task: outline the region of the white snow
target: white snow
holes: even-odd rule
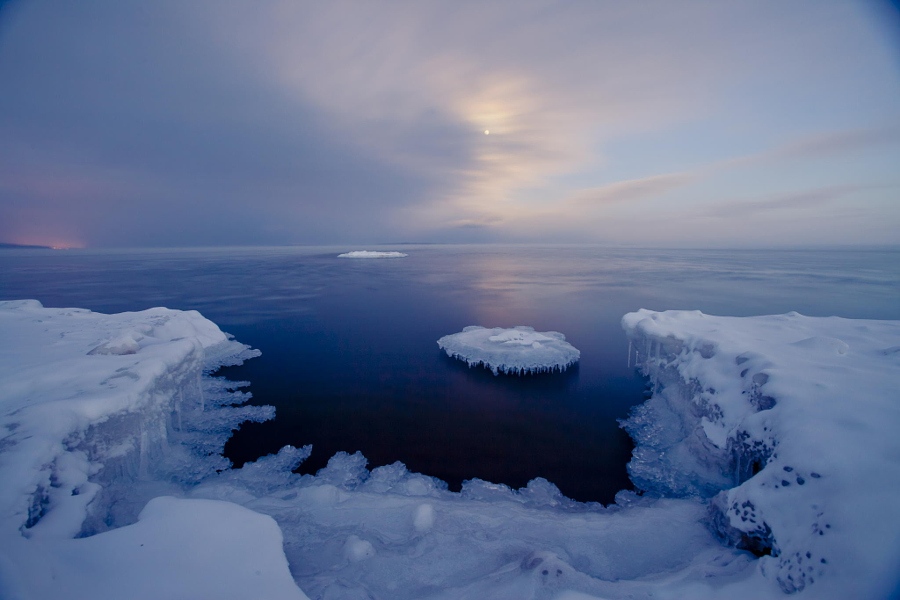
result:
[[[890,351],[900,342],[900,322],[807,317],[797,314],[741,318],[708,316],[696,311],[640,311],[624,316],[623,323],[656,392],[624,425],[638,443],[629,469],[633,480],[642,488],[661,495],[710,497],[714,526],[723,539],[738,546],[772,554],[760,559],[761,571],[788,593],[808,589],[812,597],[883,597],[897,582],[900,542],[900,356]]]
[[[521,374],[563,371],[577,362],[580,357],[580,351],[567,342],[563,334],[555,331],[537,332],[531,327],[519,326],[507,329],[501,328],[488,329],[480,326],[467,326],[460,333],[444,336],[436,342],[450,357],[464,361],[471,367],[480,365],[490,369],[496,376],[499,372]]]
[[[165,598],[206,598],[242,600],[252,598],[309,600],[293,581],[282,547],[281,531],[273,519],[229,502],[159,497],[150,500],[140,515],[137,523],[85,538],[56,540],[36,547],[23,540],[17,540],[6,557],[18,573],[19,583],[28,583],[8,596],[18,591],[23,598],[65,598],[69,600],[113,599],[158,600]]]
[[[154,498],[167,493],[183,493],[184,487],[229,466],[218,453],[234,427],[243,421],[271,419],[271,407],[238,407],[250,395],[227,391],[246,384],[222,382],[203,373],[260,354],[230,339],[199,313],[156,308],[140,312],[104,315],[81,309],[48,309],[36,301],[0,302],[0,482],[0,598],[245,598],[249,597],[306,598],[293,582],[284,556],[278,527],[271,519],[231,504]]]
[[[564,497],[553,484],[539,477],[520,490],[475,479],[454,494],[438,479],[410,472],[400,462],[369,470],[362,454],[337,453],[315,476],[292,472],[313,450],[289,447],[235,470],[219,455],[229,434],[241,421],[272,418],[271,408],[237,406],[250,396],[234,390],[247,384],[210,377],[211,369],[259,354],[232,340],[198,313],[161,309],[107,316],[80,309],[49,309],[32,300],[0,304],[0,597],[13,599],[72,598],[280,598],[427,600],[498,599],[571,600],[676,598],[766,600],[794,590],[799,598],[883,598],[897,584],[898,534],[898,390],[900,323],[785,316],[733,319],[690,313],[631,313],[623,322],[656,392],[624,425],[638,441],[630,472],[645,495],[621,491],[614,505],[581,504]],[[480,329],[489,343],[530,350],[561,339],[550,333]],[[773,553],[760,559],[737,545]],[[90,353],[98,346],[127,352]]]
[[[393,251],[371,251],[364,250],[360,251],[352,251],[338,255],[339,258],[360,258],[365,259],[388,258],[398,258],[407,257],[409,254]]]

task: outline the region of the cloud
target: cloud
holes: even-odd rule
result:
[[[682,4],[676,11],[661,4],[651,12],[618,3],[574,4],[566,10],[547,2],[449,3],[400,2],[387,11],[383,5],[337,2],[314,5],[280,2],[248,10],[240,4],[225,9],[213,27],[225,50],[240,61],[255,60],[253,67],[282,90],[329,113],[334,128],[351,133],[356,143],[395,165],[427,173],[440,181],[439,189],[403,215],[424,229],[453,224],[461,219],[478,220],[520,210],[519,192],[544,187],[550,181],[598,160],[597,137],[635,128],[652,128],[693,114],[722,55],[703,51],[712,36],[703,22],[706,12],[700,4]],[[409,138],[436,121],[445,123],[454,140],[449,157],[438,136],[427,136],[411,148]],[[669,28],[673,18],[680,24],[678,29]]]
[[[559,204],[586,208],[652,200],[666,193],[695,184],[724,171],[744,169],[753,166],[781,164],[785,162],[830,157],[842,157],[865,150],[900,143],[900,127],[887,127],[879,129],[860,129],[826,132],[803,137],[761,152],[713,162],[688,171],[647,176],[641,178],[614,182],[606,185],[578,190]],[[721,216],[755,212],[759,210],[796,207],[823,202],[870,186],[849,186],[844,185],[817,189],[799,194],[790,194],[766,201],[729,202],[713,211]]]
[[[707,213],[711,216],[723,218],[745,217],[767,212],[794,209],[812,209],[819,208],[823,205],[865,189],[871,188],[871,186],[845,185],[840,185],[787,194],[778,194],[765,199],[742,201],[729,201],[718,204]]]
[[[760,2],[753,5],[651,2],[650,6],[610,1],[559,3],[542,0],[374,3],[218,0],[134,4],[100,0],[59,5],[38,1],[18,3],[3,17],[0,60],[0,238],[67,230],[94,245],[169,245],[444,239],[508,239],[549,222],[561,238],[584,230],[585,217],[681,192],[727,169],[803,156],[815,159],[896,142],[897,131],[853,130],[763,155],[726,160],[682,172],[638,159],[623,165],[608,155],[611,141],[669,134],[694,151],[693,125],[714,117],[721,122],[744,122],[765,111],[730,114],[739,94],[751,87],[770,102],[786,102],[781,92],[806,88],[807,79],[794,77],[813,61],[823,62],[828,91],[843,73],[859,71],[848,48],[869,48],[865,29],[850,19],[839,40],[829,30],[849,9],[837,4]],[[565,181],[610,181],[618,177],[624,181],[574,191]],[[830,96],[818,95],[826,118],[814,123],[837,123]],[[781,137],[762,116],[760,137]],[[875,91],[885,79],[876,66],[869,66]],[[788,81],[773,95],[770,80]],[[805,33],[801,45],[794,36],[800,24]],[[843,63],[829,62],[830,52],[841,55]]]
[[[575,205],[587,207],[602,206],[615,203],[627,203],[650,199],[661,195],[673,190],[689,185],[698,180],[698,174],[685,172],[656,175],[643,178],[617,182],[593,188],[579,190],[567,201]]]

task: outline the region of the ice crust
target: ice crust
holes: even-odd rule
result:
[[[464,361],[470,366],[483,366],[489,369],[496,375],[500,372],[517,375],[562,371],[575,364],[580,359],[580,351],[567,342],[563,334],[555,331],[537,332],[531,327],[519,326],[507,329],[501,328],[490,329],[479,326],[467,326],[459,333],[441,337],[437,342],[438,346],[451,357]]]
[[[365,250],[361,251],[352,251],[338,255],[339,258],[359,258],[366,259],[389,258],[398,258],[407,257],[408,254],[392,251],[384,252],[386,251],[368,251]]]
[[[248,384],[209,377],[208,373],[224,364],[237,364],[260,353],[232,340],[197,312],[155,308],[140,312],[105,315],[82,309],[50,309],[33,300],[0,303],[0,482],[0,598],[126,598],[194,597],[247,598],[254,588],[278,598],[306,598],[293,582],[281,549],[281,534],[273,521],[237,507],[177,500],[146,502],[159,495],[176,494],[231,465],[220,455],[224,443],[242,421],[263,421],[274,416],[272,407],[238,406],[251,396],[235,390]],[[232,563],[266,564],[264,582],[243,567],[222,572],[223,541],[227,541]],[[128,594],[118,589],[128,583]]]
[[[292,472],[313,450],[289,447],[233,470],[220,454],[229,433],[242,421],[272,418],[271,407],[239,407],[250,395],[235,390],[248,384],[211,377],[209,371],[259,354],[230,339],[198,313],[159,309],[108,316],[77,309],[49,309],[32,300],[0,303],[0,595],[15,600],[51,598],[217,598],[438,600],[491,599],[578,600],[674,598],[766,600],[794,590],[799,598],[883,598],[895,582],[896,535],[897,467],[895,394],[900,342],[897,323],[769,317],[760,321],[640,312],[625,317],[626,329],[655,388],[654,396],[626,425],[638,441],[632,474],[647,493],[620,492],[614,505],[582,504],[564,497],[551,482],[538,478],[519,490],[475,479],[454,494],[441,480],[408,471],[401,462],[370,469],[362,454],[337,453],[315,476]],[[803,586],[785,587],[788,577],[812,566],[814,570]],[[762,549],[768,543],[773,555],[760,559],[738,545]],[[804,477],[783,488],[776,477]]]
[[[897,584],[900,544],[900,358],[892,349],[900,342],[900,322],[806,317],[796,313],[761,317],[714,317],[695,311],[640,311],[627,314],[622,320],[637,362],[651,381],[654,396],[622,424],[637,442],[629,472],[637,487],[659,496],[709,498],[712,527],[725,542],[764,555],[760,560],[760,571],[788,594],[808,590],[810,597],[885,597]]]

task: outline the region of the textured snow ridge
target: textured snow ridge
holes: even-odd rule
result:
[[[264,588],[278,597],[304,598],[291,580],[281,548],[281,535],[273,521],[253,529],[216,521],[261,518],[220,507],[173,500],[147,518],[146,502],[157,495],[176,494],[230,466],[220,453],[224,443],[241,421],[265,421],[274,415],[272,407],[240,406],[250,395],[233,390],[248,384],[208,376],[217,367],[260,355],[231,339],[197,312],[159,308],[107,316],[82,309],[50,309],[33,300],[0,303],[0,482],[0,598],[174,597],[207,579],[210,597],[247,598],[255,579],[242,570],[218,580],[210,558],[224,553],[217,545],[227,538],[235,556],[282,556],[281,575],[272,574]],[[121,570],[136,581],[152,581],[161,564],[183,564],[168,595],[156,585],[124,595],[115,589],[123,574],[109,579],[127,554],[137,561]],[[147,549],[143,557],[157,557],[143,564],[133,548],[141,540],[156,541],[161,531],[170,533],[169,549],[184,543],[181,553]],[[227,534],[192,539],[189,532],[204,528],[216,525]]]
[[[565,336],[558,332],[536,332],[532,327],[520,326],[508,329],[500,328],[489,329],[479,326],[467,326],[460,333],[444,336],[436,342],[449,356],[466,362],[470,367],[483,366],[490,369],[496,376],[499,372],[522,375],[531,373],[560,372],[577,363],[581,352],[565,341]]]
[[[755,570],[756,559],[749,553],[722,546],[701,522],[708,512],[699,500],[641,498],[631,492],[620,492],[615,506],[605,508],[596,504],[580,504],[564,497],[553,484],[538,478],[519,490],[478,480],[465,481],[461,493],[450,492],[443,481],[408,471],[401,462],[368,470],[362,454],[337,453],[315,476],[291,473],[311,449],[290,448],[203,482],[191,491],[192,498],[233,501],[275,518],[284,534],[286,554],[297,583],[312,598],[347,600],[362,599],[397,600],[576,600],[679,598],[738,598],[760,600],[783,595],[776,589],[769,589]],[[738,581],[750,592],[716,594],[716,589]]]
[[[366,259],[389,258],[398,258],[407,257],[408,255],[404,253],[392,251],[387,252],[381,251],[368,251],[365,250],[361,251],[353,251],[337,255],[340,258],[359,258]]]
[[[885,598],[898,583],[896,568],[900,561],[900,388],[900,322],[807,317],[797,314],[741,318],[708,316],[699,312],[642,310],[624,316],[623,325],[631,342],[630,356],[650,379],[654,395],[622,424],[637,443],[628,471],[637,486],[655,495],[710,497],[711,526],[724,541],[762,556],[759,570],[787,593],[806,591],[813,597]]]

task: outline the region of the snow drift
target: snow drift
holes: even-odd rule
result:
[[[262,597],[305,598],[290,578],[277,525],[269,518],[235,506],[157,496],[182,495],[188,487],[231,465],[220,455],[223,444],[242,421],[271,419],[272,407],[240,406],[250,396],[234,390],[245,385],[208,377],[210,371],[260,354],[230,339],[196,311],[186,312],[157,308],[135,313],[104,315],[81,309],[49,309],[33,301],[0,302],[0,428],[0,540],[0,598],[138,598],[187,597],[246,598],[259,593]]]

